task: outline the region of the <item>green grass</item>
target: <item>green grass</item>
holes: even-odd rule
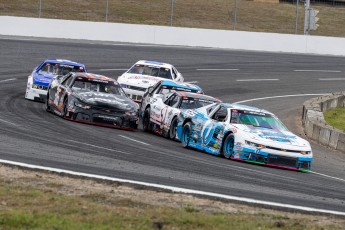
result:
[[[281,212],[274,214],[263,212],[252,214],[243,212],[229,213],[219,211],[206,211],[196,204],[186,204],[176,208],[164,204],[158,205],[153,205],[135,201],[129,198],[123,198],[107,196],[102,193],[95,193],[81,196],[75,195],[68,195],[56,192],[55,189],[63,187],[63,185],[52,184],[48,181],[39,183],[45,188],[36,188],[9,181],[0,180],[0,229],[121,229],[239,229],[297,229],[295,230],[304,229],[342,229],[342,225],[331,221],[325,224],[315,223],[316,216],[299,215],[295,220]]]
[[[245,31],[284,33],[295,34],[295,23],[296,7],[294,4],[282,3],[274,3],[240,0],[238,3],[236,30]],[[234,27],[234,0],[184,0],[182,1],[174,1],[173,25],[180,27],[188,27],[218,29],[232,30]],[[109,11],[108,22],[114,22],[170,26],[170,0],[109,0]],[[41,17],[48,18],[95,21],[105,21],[106,0],[75,0],[73,1],[61,0],[42,1],[42,12]],[[312,7],[320,11],[318,15],[320,19],[318,23],[320,25],[317,31],[311,31],[311,35],[319,35],[345,37],[345,30],[342,29],[345,23],[345,7],[325,5],[312,5]],[[2,0],[0,3],[0,15],[20,16],[29,17],[38,17],[38,0]],[[304,7],[302,2],[299,7],[298,30],[298,34],[303,34],[304,12]]]
[[[343,107],[336,107],[338,108],[331,109],[325,112],[324,114],[324,118],[327,123],[332,126],[340,130],[345,130],[345,108]]]

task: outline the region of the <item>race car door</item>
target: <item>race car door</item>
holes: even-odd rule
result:
[[[67,88],[70,84],[73,79],[73,75],[69,74],[61,80],[61,83],[54,86],[51,91],[53,93],[52,98],[52,104],[61,114],[63,106],[63,102],[64,96],[67,91]]]
[[[201,141],[203,146],[207,147],[213,152],[219,152],[221,147],[223,131],[224,131],[225,122],[228,115],[228,111],[226,107],[225,107],[221,105],[213,109],[215,110],[211,112],[210,117],[204,124],[201,130]]]

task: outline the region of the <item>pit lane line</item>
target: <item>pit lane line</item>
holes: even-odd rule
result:
[[[5,82],[12,81],[16,80],[16,78],[12,78],[10,79],[0,80],[0,83]]]
[[[82,142],[72,140],[68,140],[71,142],[85,145],[90,146],[92,147],[106,150],[116,152],[125,154],[129,155],[132,153],[125,152],[118,150],[111,149],[103,147],[90,144]]]
[[[267,206],[283,208],[317,213],[330,214],[342,216],[345,216],[345,212],[342,212],[330,210],[313,208],[302,206],[292,205],[274,202],[263,201],[254,199],[214,193],[210,192],[205,192],[197,190],[180,188],[181,187],[176,187],[144,182],[137,181],[131,180],[127,180],[118,178],[103,176],[79,172],[48,167],[39,166],[28,164],[4,160],[0,160],[0,163],[22,167],[39,170],[49,171],[51,172],[60,173],[89,178],[98,179],[116,182],[125,183],[143,186],[147,187],[156,188],[167,190],[174,192],[196,195],[206,196],[230,200],[243,202],[249,204],[267,205]]]
[[[198,71],[238,71],[241,69],[195,69]]]
[[[250,82],[265,81],[278,81],[281,79],[239,79],[235,81],[240,82]]]
[[[18,125],[16,124],[2,119],[0,119],[0,123],[1,122],[9,124],[16,126]]]
[[[345,80],[345,78],[319,78],[320,81],[338,81]]]
[[[97,71],[126,71],[129,69],[100,69]]]
[[[294,72],[316,72],[331,73],[340,73],[343,71],[337,70],[309,70],[305,69],[307,70],[294,70]]]
[[[152,145],[141,141],[138,141],[138,140],[122,135],[117,135],[119,136],[126,139],[139,143],[141,143],[141,144],[150,146]]]

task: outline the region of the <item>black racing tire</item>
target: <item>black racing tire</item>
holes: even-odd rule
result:
[[[150,113],[150,107],[147,107],[145,110],[143,118],[143,130],[146,132],[152,131],[151,130]]]
[[[62,119],[63,118],[66,118],[68,103],[68,97],[65,97],[63,103],[61,114]]]
[[[178,120],[176,116],[172,119],[168,133],[168,138],[174,140],[176,139],[176,135],[177,121]]]
[[[181,142],[183,146],[183,147],[188,148],[188,147],[190,140],[190,135],[192,131],[192,127],[191,122],[187,122],[183,127],[182,133]]]
[[[44,107],[47,112],[51,112],[51,110],[49,102],[49,94],[47,94],[47,97],[45,103],[44,102],[45,106]]]
[[[234,149],[235,138],[233,134],[234,133],[229,133],[231,134],[227,135],[223,143],[222,150],[222,156],[227,159],[231,159],[229,158],[233,155]]]

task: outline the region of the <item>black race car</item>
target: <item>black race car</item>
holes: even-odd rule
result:
[[[86,123],[95,124],[103,126],[132,130],[137,128],[138,118],[138,105],[126,96],[124,92],[117,82],[116,80],[100,75],[88,73],[75,73],[73,72],[66,75],[57,77],[50,83],[48,90],[46,104],[46,109],[48,112],[52,112],[66,119]]]

